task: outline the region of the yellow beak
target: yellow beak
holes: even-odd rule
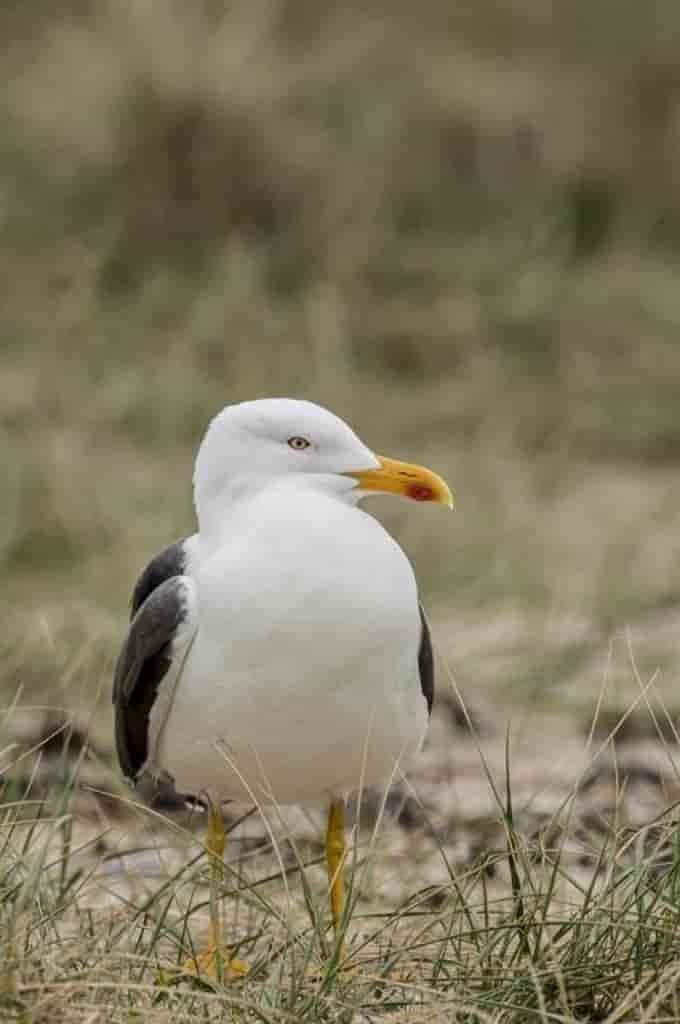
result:
[[[365,491],[397,494],[418,501],[428,501],[443,504],[453,509],[453,497],[447,484],[439,475],[424,467],[376,455],[380,464],[378,468],[351,472],[344,474],[357,480],[359,489]]]

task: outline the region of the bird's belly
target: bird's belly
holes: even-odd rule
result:
[[[408,560],[394,546],[382,552],[324,551],[325,560],[314,559],[314,571],[305,576],[298,558],[279,556],[267,573],[252,572],[232,558],[229,608],[210,599],[210,612],[196,638],[159,743],[157,765],[171,773],[180,792],[208,792],[216,798],[275,800],[282,803],[301,802],[387,778],[421,746],[427,723],[426,703],[421,690],[417,662],[420,626],[415,584]],[[210,593],[210,578],[203,593]]]
[[[427,720],[426,705],[414,673],[406,680],[391,679],[392,692],[374,692],[369,701],[353,686],[335,687],[330,695],[310,695],[308,688],[289,689],[287,703],[267,702],[267,683],[260,674],[247,680],[253,699],[250,703],[235,697],[236,686],[228,686],[233,697],[212,694],[212,700],[202,703],[201,693],[180,692],[161,737],[158,763],[171,774],[180,793],[209,793],[217,799],[243,799],[264,802],[295,803],[313,800],[325,794],[348,791],[386,779],[400,768],[404,769],[423,741]],[[231,679],[237,686],[243,681]]]

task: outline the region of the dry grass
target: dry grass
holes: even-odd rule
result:
[[[545,758],[539,782],[540,741],[531,758],[513,741],[516,757],[499,743],[458,736],[456,784],[447,780],[451,730],[440,713],[429,752],[416,775],[425,813],[420,826],[398,829],[367,806],[363,828],[354,830],[350,888],[352,909],[346,928],[349,965],[339,964],[329,927],[321,829],[316,817],[272,812],[266,829],[257,817],[231,825],[224,881],[210,877],[186,813],[169,819],[106,793],[117,787],[105,765],[94,783],[94,751],[62,752],[68,778],[33,796],[18,780],[30,754],[15,754],[6,766],[20,788],[5,803],[0,834],[1,945],[3,972],[0,1000],[7,1021],[116,1021],[185,1019],[285,1021],[460,1021],[481,1022],[668,1020],[677,1015],[678,855],[673,815],[654,813],[680,793],[672,748],[663,740],[657,744],[668,760],[657,768],[663,791],[628,758],[602,759],[621,723],[603,743],[561,738],[561,765]],[[252,964],[252,974],[242,982],[178,980],[173,968],[195,949],[206,929],[212,899],[224,900],[227,934]],[[662,719],[664,706],[643,683],[638,699]],[[539,735],[555,749],[545,724]],[[454,787],[458,789],[459,808],[450,803]],[[38,761],[28,774],[40,779]]]

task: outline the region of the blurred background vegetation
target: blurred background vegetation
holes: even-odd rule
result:
[[[105,697],[132,581],[155,549],[192,529],[190,477],[193,452],[209,419],[224,403],[276,393],[309,397],[339,412],[376,450],[429,463],[447,476],[459,500],[454,517],[389,501],[373,505],[411,554],[435,621],[438,644],[466,690],[581,706],[592,703],[623,627],[631,627],[641,667],[675,683],[680,616],[679,488],[680,436],[680,7],[669,0],[478,0],[474,3],[294,0],[162,2],[158,0],[5,0],[0,11],[4,87],[0,92],[0,449],[2,453],[0,686],[35,700],[92,702],[100,687]],[[626,649],[608,670],[635,686]]]

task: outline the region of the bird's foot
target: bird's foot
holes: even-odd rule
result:
[[[220,958],[214,945],[209,945],[206,949],[185,960],[183,964],[167,969],[163,973],[163,980],[168,975],[172,975],[174,981],[180,980],[182,975],[213,980],[218,980],[220,972],[218,967],[222,967],[222,981],[234,981],[245,977],[250,971],[249,965],[238,958],[230,958],[224,952]]]
[[[202,976],[214,979],[218,978],[218,970],[219,960],[216,948],[210,946],[194,957],[188,958],[180,967],[180,972],[198,977]],[[222,962],[223,978],[229,981],[245,977],[249,972],[250,968],[244,961],[224,955],[221,958]]]

